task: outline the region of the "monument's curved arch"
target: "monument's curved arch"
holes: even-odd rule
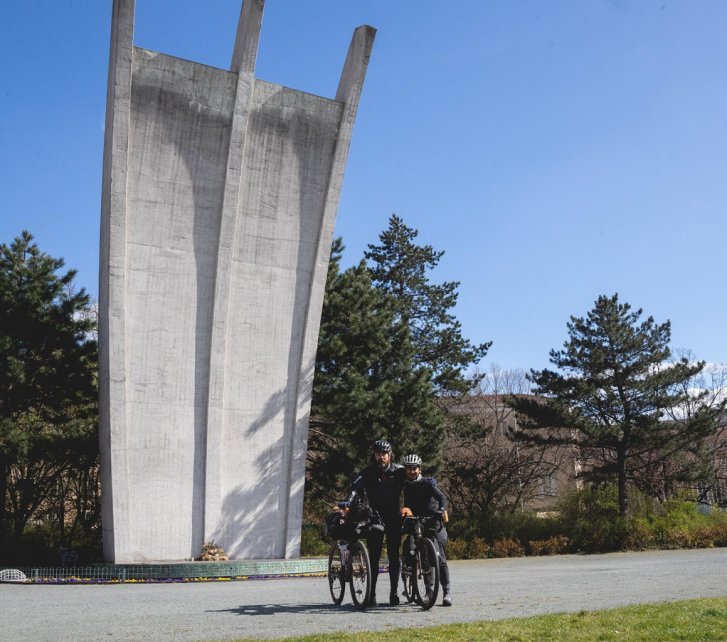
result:
[[[294,557],[299,551],[308,420],[317,339],[331,241],[351,132],[375,31],[365,25],[355,31],[334,101],[253,78],[264,0],[244,0],[230,72],[133,47],[134,0],[114,0],[102,195],[99,342],[104,557],[118,563],[188,559],[199,555],[204,541],[215,540],[234,558]]]

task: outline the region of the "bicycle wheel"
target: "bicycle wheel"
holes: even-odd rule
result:
[[[409,554],[409,537],[405,542],[404,548],[403,550],[408,552],[402,555],[402,570],[401,575],[403,587],[403,593],[408,603],[413,602],[416,598],[414,584],[414,567],[411,565],[415,558]]]
[[[345,592],[345,569],[341,559],[341,551],[335,542],[331,548],[328,561],[328,580],[330,593],[334,604],[338,605],[342,602]]]
[[[356,541],[350,547],[349,567],[350,571],[349,577],[351,596],[354,604],[356,608],[361,609],[365,608],[368,604],[370,598],[371,586],[371,571],[369,555],[366,546],[360,541]]]
[[[414,584],[414,572],[404,569],[402,572],[403,593],[408,603],[413,602],[416,598]]]
[[[425,610],[430,609],[436,601],[439,588],[439,579],[438,558],[435,547],[431,540],[424,538],[417,543],[416,554],[417,564],[416,573],[414,579],[414,588],[416,592],[417,603]]]

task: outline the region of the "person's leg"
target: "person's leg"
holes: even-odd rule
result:
[[[397,521],[386,526],[386,530],[387,552],[388,550],[389,564],[390,590],[390,604],[393,605],[399,604],[398,589],[398,584],[400,572],[400,565],[399,552],[401,541],[401,528]]]
[[[369,551],[369,555],[371,567],[371,591],[370,604],[376,604],[376,587],[379,570],[379,565],[383,544],[383,540],[384,534],[379,531],[371,531],[367,538],[367,546]]]
[[[450,577],[444,544],[446,544],[447,536],[440,533],[435,536],[434,540],[437,546],[439,557],[439,566],[440,582],[442,589],[444,606],[451,606],[452,602],[450,588]]]

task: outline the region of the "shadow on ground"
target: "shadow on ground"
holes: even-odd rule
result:
[[[230,613],[238,615],[247,615],[264,616],[279,615],[283,613],[302,614],[328,614],[333,612],[346,613],[353,613],[358,611],[351,603],[338,605],[316,603],[318,604],[249,604],[230,609],[208,610],[207,613]],[[373,612],[390,611],[400,608],[419,608],[415,605],[409,605],[404,601],[397,607],[392,607],[387,604],[378,604],[361,611],[367,613]]]
[[[271,616],[287,613],[300,614],[304,613],[315,614],[326,614],[334,611],[345,612],[351,612],[355,611],[353,605],[343,605],[337,606],[333,604],[324,604],[318,603],[316,604],[253,604],[243,605],[235,608],[216,610],[208,610],[207,613],[230,613],[238,615],[248,615]]]

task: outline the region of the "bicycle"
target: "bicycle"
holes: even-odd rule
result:
[[[404,595],[409,603],[416,601],[424,610],[428,610],[435,604],[438,595],[440,582],[439,573],[439,554],[436,546],[428,532],[442,520],[438,517],[421,517],[409,515],[403,515],[402,533],[407,535],[404,546],[405,553],[402,560],[402,570],[401,574],[404,588]]]
[[[327,575],[330,593],[334,604],[341,605],[345,595],[346,584],[349,584],[351,596],[355,608],[363,609],[368,606],[371,596],[371,568],[368,550],[362,539],[372,530],[383,531],[384,527],[377,513],[366,507],[348,507],[330,514],[326,520],[325,537],[333,540],[328,558]]]

